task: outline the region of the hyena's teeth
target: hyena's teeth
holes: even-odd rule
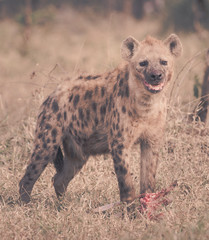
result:
[[[152,85],[148,83],[145,81],[144,80],[144,85],[151,90],[158,91],[162,90],[164,86],[164,82],[160,83],[162,84],[156,85]]]

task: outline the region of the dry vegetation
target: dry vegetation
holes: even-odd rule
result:
[[[207,41],[199,38],[195,33],[180,34],[184,47],[184,54],[177,66],[177,73],[181,70],[183,65],[191,58],[193,58],[182,71],[177,80],[172,98],[169,113],[165,144],[161,152],[157,178],[157,191],[163,188],[178,179],[178,187],[169,195],[173,202],[168,206],[163,208],[164,217],[158,221],[150,221],[138,213],[135,218],[131,218],[126,212],[126,208],[121,207],[99,214],[92,211],[96,207],[119,200],[119,193],[111,159],[107,156],[99,156],[91,159],[83,169],[70,184],[65,198],[61,203],[57,200],[51,183],[51,179],[55,171],[52,165],[48,167],[35,186],[32,196],[32,202],[26,206],[19,206],[18,201],[18,183],[25,170],[33,145],[33,138],[38,108],[46,95],[67,75],[71,76],[79,71],[99,72],[111,69],[120,62],[120,54],[119,49],[120,43],[127,35],[132,35],[141,40],[148,34],[160,37],[160,21],[147,19],[143,21],[139,21],[113,13],[109,18],[102,18],[88,11],[84,14],[71,9],[66,9],[53,13],[54,20],[47,25],[35,26],[31,29],[31,35],[26,48],[23,39],[23,28],[14,22],[6,21],[0,23],[1,36],[0,61],[0,185],[0,239],[131,239],[209,239],[209,136],[202,123],[187,123],[187,113],[192,109],[194,101],[193,92],[194,79],[202,79],[204,67],[203,55],[193,56],[207,47]],[[132,160],[132,171],[136,186],[139,186],[138,146],[134,146]]]

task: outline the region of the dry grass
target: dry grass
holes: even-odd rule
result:
[[[150,221],[138,213],[136,218],[130,218],[126,212],[126,208],[120,207],[101,214],[93,213],[93,209],[102,205],[119,200],[119,196],[116,179],[113,169],[112,162],[109,156],[102,156],[91,158],[83,169],[70,184],[64,202],[58,202],[51,183],[51,179],[55,172],[53,167],[49,166],[36,184],[32,196],[32,202],[26,206],[19,206],[18,201],[18,183],[25,170],[33,145],[33,139],[37,110],[47,93],[66,75],[72,75],[79,71],[99,72],[110,69],[120,63],[119,47],[121,40],[130,34],[141,40],[147,34],[158,35],[160,23],[149,20],[138,22],[129,18],[125,18],[122,30],[121,23],[123,16],[115,14],[106,19],[88,13],[87,16],[70,9],[56,13],[53,24],[33,28],[26,55],[22,55],[22,45],[21,28],[16,23],[7,21],[0,23],[0,28],[3,33],[0,39],[3,45],[0,50],[0,106],[1,110],[0,119],[0,230],[1,239],[124,239],[209,239],[209,136],[204,133],[204,126],[199,123],[188,123],[185,113],[192,109],[189,103],[194,99],[192,91],[194,75],[201,79],[203,74],[204,65],[201,57],[196,58],[182,73],[179,80],[182,84],[174,91],[182,100],[175,99],[177,104],[170,109],[166,134],[166,141],[160,155],[160,164],[158,169],[156,190],[166,187],[174,180],[178,180],[178,187],[169,195],[173,201],[169,206],[163,208],[164,218],[159,221]],[[206,42],[199,39],[194,33],[186,36],[182,33],[180,36],[184,44],[185,54],[177,65],[179,70],[186,60],[206,47]],[[134,146],[131,165],[135,184],[139,187],[139,159],[138,146]],[[120,214],[123,210],[124,216]],[[36,73],[31,77],[32,72]]]

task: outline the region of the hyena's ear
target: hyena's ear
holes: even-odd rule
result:
[[[172,55],[175,55],[173,56],[177,57],[181,56],[183,50],[181,42],[179,38],[176,34],[171,34],[165,41],[164,39],[164,44],[168,47]]]
[[[129,37],[125,39],[122,43],[121,48],[121,55],[124,60],[129,61],[130,61],[134,54],[137,50],[138,49],[139,43],[134,37],[130,36]]]

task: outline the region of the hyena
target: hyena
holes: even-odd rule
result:
[[[55,191],[58,197],[63,196],[69,183],[82,168],[91,155],[110,153],[113,159],[115,172],[117,177],[121,201],[129,203],[135,198],[135,190],[131,179],[129,167],[129,157],[133,143],[139,142],[141,148],[140,181],[140,193],[153,191],[155,187],[155,178],[158,160],[158,153],[163,139],[163,135],[166,118],[166,93],[173,74],[174,59],[182,54],[182,45],[177,35],[171,34],[168,38],[162,41],[149,36],[141,42],[130,36],[122,42],[121,53],[124,63],[112,71],[99,75],[82,75],[72,80],[67,80],[61,83],[57,88],[42,104],[38,118],[35,134],[35,144],[30,163],[19,185],[20,200],[25,203],[29,202],[32,189],[35,183],[46,167],[49,162],[54,162],[56,173],[53,179]]]

